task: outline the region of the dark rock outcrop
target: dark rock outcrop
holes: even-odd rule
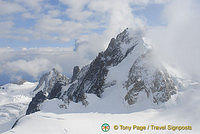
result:
[[[70,83],[73,83],[77,78],[78,74],[80,71],[80,70],[79,66],[75,66],[73,69],[73,73]]]
[[[81,74],[81,76],[77,76],[77,81],[71,84],[70,88],[60,97],[64,100],[77,102],[81,101],[85,101],[86,96],[85,93],[91,93],[96,95],[101,98],[101,94],[105,91],[103,87],[105,83],[105,79],[108,73],[108,68],[112,66],[117,66],[134,48],[141,41],[134,37],[129,36],[129,34],[128,29],[126,29],[115,38],[111,39],[107,49],[103,52],[99,53],[97,57],[90,64],[86,72],[84,68],[84,75]]]
[[[39,108],[39,104],[42,104],[40,103],[45,102],[43,101],[47,98],[42,91],[40,91],[34,96],[36,97],[33,97],[31,102],[30,103],[26,112],[26,115],[28,115],[32,113],[36,112],[40,110]]]
[[[56,70],[57,69],[52,69],[51,71],[45,74],[40,78],[38,86],[34,89],[34,91],[36,94],[32,99],[32,101],[30,103],[26,112],[27,115],[38,111],[40,110],[39,108],[40,104],[44,102],[47,99],[59,98],[59,97],[62,93],[61,94],[62,86],[66,86],[69,82],[69,79],[67,78]]]

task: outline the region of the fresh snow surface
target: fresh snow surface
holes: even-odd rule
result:
[[[0,133],[4,132],[10,129],[16,120],[22,115],[23,115],[32,97],[31,93],[35,87],[36,87],[37,83],[34,83],[26,82],[21,85],[13,84],[7,84],[3,86],[1,86],[0,93]]]
[[[199,83],[194,83],[188,82],[187,89],[182,90],[162,107],[156,109],[148,108],[143,110],[139,110],[131,113],[123,113],[123,112],[115,114],[113,113],[109,113],[93,112],[85,113],[83,105],[71,105],[70,109],[74,109],[78,110],[77,108],[80,107],[77,113],[71,113],[61,109],[55,107],[56,104],[61,104],[61,102],[57,99],[52,100],[45,103],[42,111],[24,117],[20,120],[15,128],[3,134],[6,134],[62,134],[101,134],[106,133],[101,130],[101,125],[105,123],[109,124],[111,128],[108,134],[139,134],[143,133],[154,134],[199,134],[200,130],[199,123],[200,125],[200,120],[199,116],[200,110],[199,104],[200,100],[199,95],[200,97]],[[130,130],[132,131],[124,130],[114,130],[114,125],[118,125],[131,126],[135,125],[140,126],[156,125],[159,126],[169,125],[178,126],[192,126],[192,130],[174,130],[176,131],[168,130],[146,130],[142,131],[138,130]],[[113,107],[119,106],[117,102],[113,101]],[[96,111],[102,108],[96,105]],[[91,95],[90,99],[98,99]],[[51,107],[53,109],[46,109],[45,106],[49,108]],[[108,106],[103,109],[109,109]],[[52,112],[47,112],[50,110]]]

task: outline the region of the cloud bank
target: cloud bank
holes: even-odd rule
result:
[[[148,35],[155,45],[156,52],[165,60],[173,66],[178,69],[185,73],[186,73],[192,78],[196,80],[199,80],[200,76],[200,63],[200,39],[199,37],[200,33],[199,28],[200,30],[200,4],[198,1],[194,0],[184,0],[184,2],[181,0],[174,0],[176,1],[172,1],[166,5],[163,11],[162,17],[167,23],[167,25],[165,26],[158,27],[154,27],[149,31]]]
[[[146,36],[152,40],[156,51],[160,57],[175,67],[187,73],[193,78],[200,78],[197,72],[199,72],[199,62],[198,58],[200,57],[199,50],[199,31],[200,27],[199,2],[196,0],[185,0],[184,2],[180,0],[80,0],[64,0],[52,1],[36,0],[32,1],[22,0],[14,0],[8,1],[0,0],[0,84],[22,78],[30,80],[38,80],[41,74],[54,67],[68,76],[70,76],[72,72],[73,66],[78,65],[82,66],[89,63],[99,52],[105,50],[111,38],[115,37],[120,32],[125,28],[139,28],[147,30]],[[136,11],[141,10],[145,10],[147,6],[150,6],[156,4],[163,7],[159,17],[165,23],[154,26],[149,26],[147,22],[148,18],[144,15],[136,15]],[[153,16],[155,14],[149,14]]]

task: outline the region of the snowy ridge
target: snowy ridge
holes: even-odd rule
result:
[[[138,105],[142,105],[139,109],[142,107],[144,109],[148,107],[153,107],[157,104],[161,104],[166,102],[170,99],[172,95],[176,94],[179,87],[177,78],[168,72],[159,60],[154,57],[151,46],[150,46],[143,41],[143,36],[141,30],[135,30],[125,29],[124,31],[111,40],[106,50],[102,52],[88,65],[80,69],[76,66],[74,69],[73,75],[69,83],[61,86],[55,86],[56,81],[50,81],[59,79],[61,75],[61,79],[65,80],[61,74],[57,72],[58,75],[51,75],[51,72],[46,74],[41,78],[38,86],[35,90],[39,88],[43,92],[38,92],[29,106],[28,114],[41,110],[49,111],[46,109],[52,110],[52,108],[48,108],[51,104],[56,106],[58,109],[62,109],[61,112],[75,112],[80,111],[89,112],[118,113],[136,111],[135,107]],[[53,96],[49,97],[46,93],[56,92]],[[45,83],[48,83],[48,86],[41,86],[44,82],[44,78],[46,79]],[[116,107],[112,105],[113,102],[117,102],[118,106]],[[95,109],[98,105],[99,109]],[[131,108],[130,105],[134,105]]]

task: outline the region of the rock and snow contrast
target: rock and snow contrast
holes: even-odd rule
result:
[[[158,104],[163,103],[169,100],[171,96],[177,93],[177,89],[180,85],[177,78],[168,72],[161,62],[157,61],[152,51],[150,46],[143,41],[142,33],[139,30],[133,31],[126,29],[116,37],[116,39],[113,38],[110,42],[107,49],[103,52],[99,53],[97,57],[89,64],[80,69],[76,66],[73,70],[74,70],[71,80],[68,79],[54,69],[40,78],[39,84],[34,91],[37,93],[30,104],[26,114],[33,113],[40,110],[40,105],[43,105],[43,102],[56,98],[63,102],[62,106],[66,108],[66,111],[73,111],[73,109],[69,107],[75,103],[81,103],[86,107],[85,109],[91,112],[112,112],[114,113],[125,110],[126,105],[134,105],[140,98],[141,94],[153,104]],[[111,106],[113,102],[117,102],[120,106],[116,107],[110,107],[109,109],[103,108]],[[94,108],[97,106],[102,110],[99,111]]]
[[[15,123],[14,128],[6,133],[42,133],[55,133],[72,134],[89,133],[93,134],[102,132],[100,126],[105,122],[109,123],[111,126],[123,124],[157,124],[188,125],[192,125],[193,128],[197,127],[191,131],[185,131],[181,133],[198,133],[198,128],[197,126],[200,121],[197,117],[200,110],[196,104],[199,100],[200,91],[197,90],[200,87],[198,82],[192,82],[174,73],[161,61],[159,61],[151,46],[144,42],[143,33],[139,30],[135,30],[125,29],[124,31],[111,40],[107,48],[104,52],[100,52],[96,58],[89,64],[81,68],[75,66],[73,70],[73,77],[69,79],[55,69],[43,75],[40,79],[37,87],[33,90],[34,84],[23,93],[28,101],[22,102],[25,106],[22,108],[18,105],[22,111],[27,108],[26,113],[17,114],[12,120],[25,114],[27,115],[21,118]],[[154,131],[150,133],[180,133],[179,131],[166,131],[162,132]],[[117,131],[111,128],[111,133],[122,133],[122,131]],[[188,95],[193,95],[192,100],[188,101],[187,98]],[[30,88],[32,92],[33,97],[30,101]],[[130,131],[123,131],[127,133],[133,133]],[[134,133],[141,133],[139,130]],[[7,106],[4,103],[2,107]]]
[[[33,97],[33,98],[26,112],[26,114],[28,114],[33,113],[39,111],[39,106],[44,100],[49,99],[58,98],[61,94],[61,92],[62,86],[66,86],[68,83],[69,79],[57,71],[56,71],[54,67],[50,72],[45,74],[40,78],[39,83],[36,88],[35,88],[33,92],[37,94]]]

